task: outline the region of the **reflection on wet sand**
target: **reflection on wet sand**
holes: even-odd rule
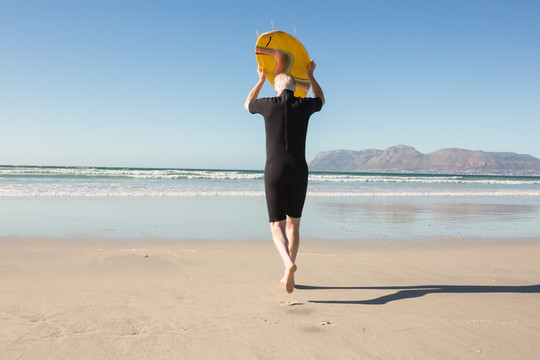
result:
[[[405,224],[414,222],[417,213],[421,212],[420,207],[412,204],[394,204],[372,203],[356,202],[352,203],[332,202],[320,202],[316,204],[316,208],[319,214],[331,218],[335,221],[343,221],[347,222],[351,220],[363,222],[364,221],[369,222],[373,221],[380,222],[387,222],[393,224]]]
[[[489,221],[513,221],[540,215],[540,206],[531,204],[480,203],[462,202],[416,202],[404,203],[400,201],[375,202],[371,200],[362,199],[355,201],[322,201],[314,204],[318,215],[330,218],[335,221],[352,222],[384,222],[390,224],[411,224],[415,222],[430,219],[435,222],[463,222],[467,223]]]
[[[476,203],[463,203],[449,204],[439,203],[431,206],[430,211],[436,215],[438,221],[464,221],[475,222],[482,221],[486,218],[496,218],[502,221],[510,221],[518,219],[527,214],[533,214],[538,211],[538,206],[533,205],[515,204],[498,204]]]

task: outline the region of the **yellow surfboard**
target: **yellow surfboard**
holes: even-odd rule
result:
[[[263,68],[266,74],[266,78],[273,87],[274,85],[274,80],[277,75],[281,73],[289,73],[295,78],[297,85],[294,95],[298,97],[305,97],[309,91],[310,85],[306,70],[310,60],[308,53],[302,43],[293,36],[284,32],[275,30],[261,34],[256,43],[256,57],[259,67]]]

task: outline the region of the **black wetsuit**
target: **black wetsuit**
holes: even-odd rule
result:
[[[318,98],[303,98],[295,97],[293,92],[289,90],[284,90],[279,97],[255,99],[249,102],[249,112],[262,114],[265,120],[266,138],[266,163],[264,175],[266,197],[269,217],[270,222],[278,221],[286,219],[286,215],[297,218],[301,217],[307,189],[308,177],[308,170],[305,158],[305,147],[309,116],[322,109],[322,100]]]

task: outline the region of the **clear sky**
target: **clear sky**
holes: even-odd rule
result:
[[[257,80],[254,50],[257,34],[272,30],[271,19],[276,29],[296,34],[317,64],[315,74],[326,96],[326,106],[311,118],[307,149],[308,163],[320,151],[339,149],[360,150],[369,148],[382,149],[403,143],[425,153],[448,147],[526,153],[540,158],[540,1],[467,0],[275,1],[144,1],[0,0],[0,164],[262,169],[265,159],[263,118],[243,110],[244,100]],[[267,82],[260,96],[273,96],[273,90]]]

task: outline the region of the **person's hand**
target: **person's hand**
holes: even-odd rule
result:
[[[312,59],[308,65],[306,70],[308,75],[313,75],[314,69],[315,71],[316,65],[315,63]]]
[[[260,81],[264,81],[266,78],[266,74],[263,68],[259,67],[258,67],[257,71],[259,78]]]

